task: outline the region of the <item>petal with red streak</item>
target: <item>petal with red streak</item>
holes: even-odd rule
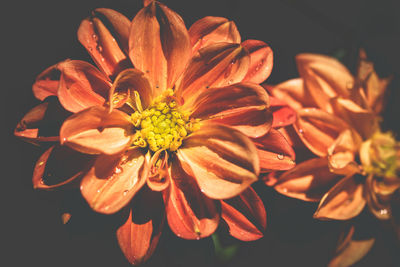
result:
[[[60,137],[61,143],[69,146],[74,149],[84,153],[93,154],[115,154],[121,152],[130,144],[131,136],[132,124],[128,115],[118,110],[114,110],[110,113],[106,107],[94,107],[84,110],[69,117],[63,124],[60,131]]]
[[[191,54],[189,35],[182,19],[178,14],[159,2],[153,1],[142,9],[138,13],[132,21],[129,42],[129,55],[135,67],[148,75],[153,87],[158,88],[158,92],[161,92],[167,88],[171,88],[184,69]]]
[[[224,43],[215,43],[215,44],[202,48],[195,53],[188,65],[180,80],[178,81],[176,95],[183,98],[185,103],[192,103],[198,95],[206,89],[212,87],[221,87],[236,83],[241,82],[247,73],[250,61],[248,53],[240,44]]]
[[[48,190],[60,187],[80,178],[87,172],[93,161],[93,156],[79,153],[64,146],[52,146],[41,155],[35,166],[33,174],[33,187],[36,189],[44,189]]]
[[[92,167],[82,179],[80,189],[82,194],[92,209],[99,213],[110,214],[118,211],[125,206],[146,182],[146,176],[148,172],[148,167],[145,161],[143,153],[138,148],[124,152],[126,153],[115,155],[99,155]]]
[[[277,182],[274,187],[278,192],[289,197],[300,199],[306,201],[319,201],[324,195],[341,177],[329,171],[327,158],[314,158],[301,163],[295,167],[285,172],[279,177],[277,177]]]
[[[240,43],[241,39],[240,34],[234,22],[230,21],[227,18],[219,17],[208,16],[198,20],[190,27],[189,32],[190,39],[193,53],[202,48],[209,45],[219,42]]]
[[[204,194],[211,198],[218,199],[224,199],[233,197],[239,194],[258,179],[259,169],[259,161],[256,147],[251,140],[239,131],[227,126],[208,122],[203,122],[202,127],[193,133],[186,139],[184,139],[183,144],[178,150],[177,155],[181,163],[183,168],[187,173],[195,178],[200,188]]]
[[[161,195],[156,192],[153,192],[145,188],[143,188],[138,195],[133,198],[128,218],[127,219],[124,224],[119,227],[116,232],[118,243],[122,251],[129,262],[134,265],[138,265],[146,261],[152,254],[156,248],[161,234],[165,219],[165,215]]]
[[[89,63],[77,60],[70,60],[58,64],[58,67],[61,72],[60,82],[59,84],[58,95],[60,102],[63,106],[67,110],[75,113],[92,106],[103,105],[108,95],[111,85],[107,78],[102,73]]]
[[[363,195],[363,184],[359,183],[356,178],[358,176],[349,175],[341,180],[325,194],[321,201],[317,210],[314,215],[314,218],[321,219],[348,220],[358,215],[363,209],[365,205],[366,201]]]
[[[323,110],[312,108],[306,108],[298,111],[298,120],[294,123],[294,127],[300,138],[309,149],[315,154],[319,156],[326,156],[328,152],[328,149],[343,130],[350,128],[347,123],[338,117],[323,111]]]
[[[78,39],[82,45],[86,48],[98,67],[109,77],[114,77],[123,69],[131,66],[128,56],[124,53],[124,49],[127,52],[129,30],[130,28],[130,21],[125,16],[118,12],[111,9],[103,8],[95,10],[92,14],[92,16],[83,20],[80,25],[77,34]],[[112,27],[109,29],[106,27],[108,26]]]
[[[266,228],[266,213],[264,205],[262,201],[254,190],[250,187],[237,196],[231,199],[221,201],[222,217],[228,225],[230,234],[237,239],[244,241],[253,241],[263,237],[263,232]]]
[[[269,100],[268,95],[262,87],[258,85],[250,83],[240,83],[234,85],[206,90],[195,100],[194,108],[190,108],[192,111],[192,117],[196,118],[207,119],[232,126],[232,127],[240,130],[248,136],[255,137],[261,136],[268,132],[272,123],[272,118],[271,113],[268,108],[269,104]]]
[[[261,172],[267,172],[273,170],[287,170],[293,168],[295,165],[295,153],[293,149],[284,136],[277,130],[271,129],[268,133],[263,136],[258,138],[252,139],[255,144],[257,148],[260,161]]]
[[[171,229],[177,236],[187,239],[198,239],[206,237],[215,232],[219,222],[219,212],[214,201],[203,194],[200,190],[193,177],[192,177],[185,172],[177,161],[173,161],[171,168],[171,183],[169,189],[164,192],[164,199],[168,222]]]
[[[270,75],[272,71],[273,63],[273,54],[272,50],[269,45],[262,41],[256,40],[247,40],[242,42],[242,46],[249,51],[250,60],[250,64],[249,69],[243,81],[247,81],[259,84],[265,81]]]

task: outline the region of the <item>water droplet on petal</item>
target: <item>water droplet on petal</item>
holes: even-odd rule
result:
[[[282,191],[286,193],[287,192],[288,192],[287,188],[283,188]]]
[[[126,196],[129,191],[130,190],[125,190],[124,192],[123,190],[123,195]]]
[[[386,209],[381,209],[380,212],[381,215],[385,215],[388,214],[388,210]]]
[[[96,42],[98,40],[98,36],[95,34],[93,34],[92,37]]]
[[[302,129],[300,129],[298,130],[300,134],[304,133],[304,130]]]
[[[283,160],[284,159],[284,155],[282,154],[278,154],[277,157],[279,160]]]
[[[100,52],[104,51],[103,50],[102,46],[98,45],[97,45],[96,49]]]
[[[114,171],[115,174],[118,174],[122,172],[122,168],[118,167],[116,167]]]
[[[98,188],[97,193],[100,193],[102,191],[99,189]]]

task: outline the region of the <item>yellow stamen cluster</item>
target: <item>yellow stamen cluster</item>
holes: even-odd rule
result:
[[[164,94],[156,98],[153,102],[151,106],[141,112],[136,110],[131,116],[132,123],[133,123],[137,130],[134,137],[133,145],[141,147],[149,147],[150,150],[155,152],[161,149],[176,151],[181,146],[183,138],[198,128],[198,120],[190,120],[188,112],[181,112],[176,102],[173,98],[173,90],[169,89],[164,92]]]

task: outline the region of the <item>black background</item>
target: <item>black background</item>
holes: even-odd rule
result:
[[[42,70],[66,58],[91,60],[77,40],[76,31],[81,21],[96,7],[109,7],[121,12],[131,19],[141,7],[141,1],[130,0],[39,1],[16,1],[3,3],[1,9],[1,40],[2,126],[1,225],[1,266],[129,266],[119,249],[112,231],[102,223],[103,217],[92,216],[82,228],[71,229],[62,225],[58,206],[49,195],[32,190],[31,177],[34,164],[41,153],[41,149],[16,139],[12,134],[15,125],[28,110],[40,102],[33,97],[31,87],[35,78]],[[377,70],[382,75],[394,74],[388,105],[384,113],[384,127],[399,132],[400,19],[397,1],[342,0],[333,1],[306,0],[302,1],[290,0],[248,1],[230,0],[176,1],[164,0],[167,5],[181,15],[188,27],[196,20],[209,15],[226,17],[235,21],[243,39],[260,39],[270,44],[274,52],[274,68],[268,82],[273,84],[297,76],[294,56],[301,51],[334,55],[344,51],[343,62],[353,71],[358,48],[363,45],[376,64]],[[225,266],[324,266],[333,252],[342,222],[321,222],[311,219],[317,205],[286,198],[261,185],[256,185],[257,191],[262,195],[267,212],[268,225],[265,237],[255,242],[242,243],[237,256]],[[165,227],[161,241],[154,255],[144,266],[224,266],[213,257],[212,240],[188,241],[178,239]],[[376,230],[378,241],[368,256],[355,266],[400,266],[399,259],[400,247],[387,230]]]

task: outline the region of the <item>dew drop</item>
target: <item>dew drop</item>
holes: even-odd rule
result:
[[[233,80],[231,78],[228,82],[229,85],[233,83]]]
[[[381,215],[385,215],[388,214],[388,210],[386,209],[381,209],[380,212]]]
[[[97,193],[100,193],[102,191],[99,189],[98,188]]]
[[[103,47],[99,45],[97,45],[96,49],[100,52],[102,52],[103,51]]]
[[[104,62],[105,60],[104,56],[103,58],[102,56],[101,61]]]
[[[122,172],[122,168],[118,167],[117,166],[114,170],[114,173],[117,174],[121,173]]]
[[[93,34],[92,37],[96,42],[98,40],[98,36],[95,34]]]
[[[298,130],[300,134],[303,134],[304,132],[304,130],[302,129],[300,129]]]
[[[129,191],[130,190],[125,190],[124,192],[123,190],[123,195],[126,196]]]
[[[283,188],[282,190],[284,193],[288,192],[287,188]]]
[[[42,161],[38,163],[38,166],[41,166],[46,162]]]
[[[198,236],[197,235],[196,240],[200,240],[200,236]]]
[[[279,160],[283,160],[284,159],[284,155],[282,154],[278,154],[277,157]]]

